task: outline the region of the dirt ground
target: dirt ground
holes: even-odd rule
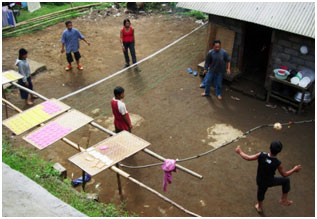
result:
[[[179,43],[140,65],[142,71],[138,73],[130,70],[93,88],[65,100],[67,104],[93,117],[97,123],[109,128],[111,121],[110,103],[113,88],[119,84],[126,89],[125,103],[136,124],[133,133],[151,143],[150,149],[167,158],[182,158],[194,155],[211,149],[219,139],[225,139],[222,135],[243,132],[261,124],[314,119],[315,109],[313,105],[305,108],[301,115],[283,111],[281,103],[277,102],[279,108],[273,109],[265,107],[265,102],[253,99],[231,90],[225,85],[223,89],[223,101],[219,102],[213,94],[210,98],[201,98],[199,86],[201,79],[187,73],[187,67],[195,68],[205,57],[207,28],[202,28]],[[315,216],[315,123],[286,126],[279,132],[269,128],[258,130],[247,137],[201,158],[182,163],[186,167],[201,174],[205,177],[201,180],[180,171],[173,174],[173,183],[168,187],[168,191],[164,193],[162,188],[163,172],[159,166],[143,169],[122,169],[137,179],[160,192],[190,210],[203,216],[258,216],[253,206],[256,201],[256,187],[255,180],[257,163],[244,161],[233,150],[238,145],[249,154],[267,150],[271,141],[277,139],[283,143],[284,147],[279,157],[284,167],[288,169],[299,163],[303,168],[301,172],[291,176],[291,191],[289,197],[295,203],[289,207],[280,207],[279,202],[281,188],[273,188],[268,190],[264,206],[265,216]],[[66,57],[60,55],[59,38],[64,27],[62,23],[33,34],[3,40],[3,70],[9,69],[15,59],[18,48],[23,46],[30,50],[30,58],[47,64],[48,70],[34,77],[35,90],[48,97],[59,97],[93,82],[121,69],[124,63],[123,55],[119,47],[118,34],[123,17],[108,17],[105,19],[99,18],[95,21],[87,18],[74,19],[74,24],[92,43],[90,48],[83,44],[82,48],[84,71],[63,72]],[[195,28],[198,24],[190,20],[182,20],[169,15],[157,15],[130,20],[136,29],[136,48],[138,60],[145,57],[172,42],[176,39]],[[127,210],[135,212],[141,216],[188,216],[183,212],[129,181],[122,179],[122,183]],[[109,170],[94,176],[87,186],[87,192],[98,192],[102,202],[120,203],[115,174]],[[60,141],[37,153],[47,160],[60,163],[67,168],[68,176],[76,178],[81,175],[81,171],[66,159],[78,152]],[[93,145],[109,136],[91,127],[85,126],[67,137],[84,147]],[[157,160],[141,152],[121,162],[130,165],[140,165],[157,162]],[[7,99],[23,109],[22,101],[18,98],[18,90],[13,90]],[[34,147],[22,141],[20,137],[11,137],[15,147],[26,147],[37,151]],[[230,96],[239,97],[240,101],[234,100]],[[96,109],[101,111],[97,114],[92,113]],[[98,190],[94,187],[101,182]]]

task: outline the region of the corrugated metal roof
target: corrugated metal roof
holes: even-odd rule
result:
[[[179,7],[204,12],[210,14],[226,17],[254,23],[273,28],[301,35],[312,38],[315,38],[315,2],[241,2],[181,2],[176,5]]]

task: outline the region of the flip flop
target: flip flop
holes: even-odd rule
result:
[[[197,76],[197,72],[195,70],[193,73],[194,76]]]
[[[192,68],[187,68],[188,73],[191,74],[194,72],[190,69]]]

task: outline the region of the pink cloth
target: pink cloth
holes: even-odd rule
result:
[[[61,110],[63,109],[59,106],[49,101],[45,102],[40,104],[45,107],[42,109],[47,113],[52,115],[53,114],[60,111]]]
[[[164,191],[167,191],[167,186],[172,183],[172,172],[176,172],[176,160],[168,159],[166,159],[163,164],[162,167],[163,171],[164,171],[163,188]]]

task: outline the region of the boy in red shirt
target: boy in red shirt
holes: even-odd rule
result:
[[[114,122],[116,134],[124,130],[131,132],[132,126],[130,118],[124,102],[121,100],[124,99],[125,94],[124,93],[124,89],[121,87],[119,86],[114,89],[114,97],[111,102],[112,111],[114,116]]]

